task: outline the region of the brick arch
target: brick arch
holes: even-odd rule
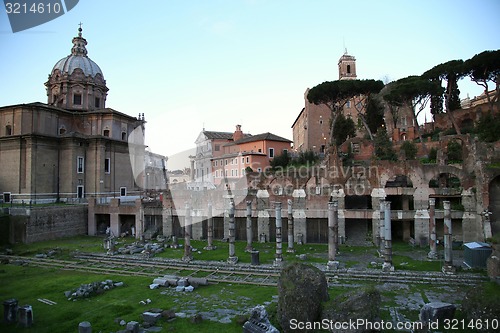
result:
[[[426,180],[427,184],[433,179],[437,179],[440,174],[452,174],[456,176],[460,181],[460,182],[464,188],[466,183],[466,179],[470,177],[466,172],[453,166],[447,165],[442,165],[438,166],[427,166],[424,168],[423,175],[424,180]]]

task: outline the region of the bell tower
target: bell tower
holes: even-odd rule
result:
[[[339,80],[352,80],[357,79],[356,70],[356,61],[355,57],[350,55],[347,53],[347,49],[346,48],[344,53],[340,58],[338,63],[339,73]]]

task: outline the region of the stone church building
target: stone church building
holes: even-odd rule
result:
[[[12,105],[0,107],[0,158],[2,165],[0,172],[0,192],[5,203],[13,202],[38,203],[84,201],[90,196],[101,197],[139,196],[140,184],[136,183],[132,174],[128,145],[128,136],[136,128],[145,124],[143,116],[136,118],[106,107],[107,88],[103,73],[98,65],[88,57],[86,48],[87,42],[80,28],[77,36],[72,39],[73,46],[69,55],[56,62],[45,84],[47,91],[47,103],[35,103]]]

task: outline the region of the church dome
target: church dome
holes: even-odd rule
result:
[[[73,46],[71,50],[71,54],[59,60],[55,65],[49,75],[48,80],[45,84],[47,90],[48,104],[74,111],[88,111],[104,109],[108,90],[101,70],[99,66],[87,56],[86,41],[82,36],[82,31],[81,26],[78,30],[78,35],[72,39]]]
[[[74,70],[78,68],[82,70],[85,76],[89,76],[94,77],[98,74],[104,76],[99,66],[87,56],[75,55],[70,55],[64,58],[63,58],[56,63],[51,72],[58,70],[62,73],[72,74]]]
[[[89,76],[94,77],[98,74],[104,76],[99,66],[87,56],[87,52],[86,48],[87,42],[82,36],[82,30],[80,27],[79,30],[78,37],[73,37],[73,46],[71,50],[71,54],[63,58],[56,63],[52,70],[53,74],[55,70],[59,70],[61,74],[66,74],[71,75],[74,70],[78,68],[82,70],[85,76]]]

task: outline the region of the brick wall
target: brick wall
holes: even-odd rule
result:
[[[87,235],[87,220],[88,210],[87,206],[78,205],[65,207],[49,207],[33,208],[28,211],[29,215],[26,221],[26,235],[25,242],[29,243],[71,236],[82,235]]]

